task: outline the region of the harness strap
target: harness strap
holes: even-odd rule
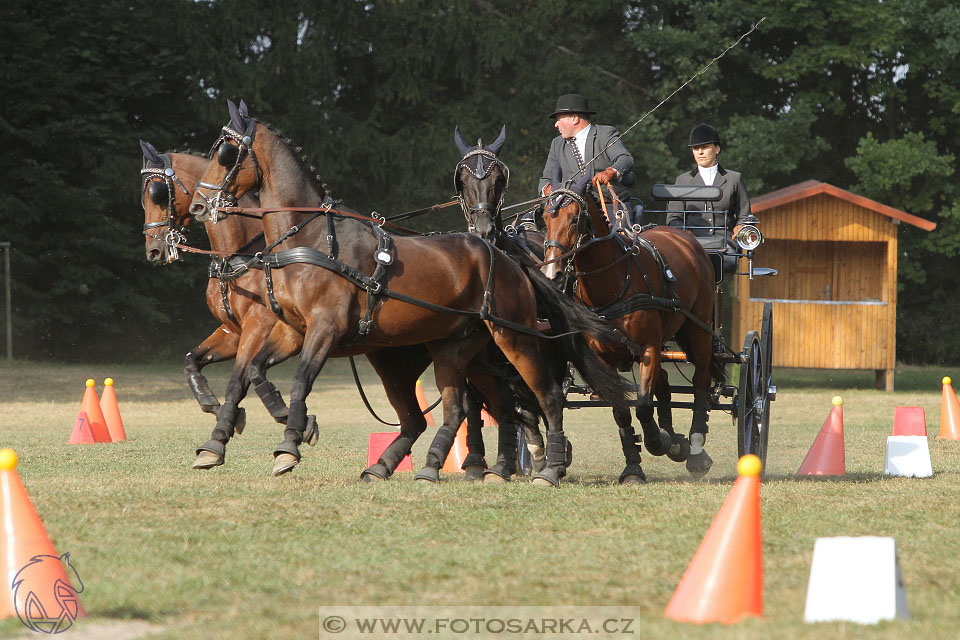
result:
[[[289,250],[263,255],[262,260],[269,290],[270,284],[269,271],[273,268],[279,268],[297,263],[305,263],[324,268],[365,289],[372,289],[374,294],[391,298],[430,310],[486,320],[503,327],[543,339],[558,339],[581,332],[571,331],[560,334],[549,335],[521,324],[510,321],[491,314],[483,308],[479,311],[455,309],[416,298],[383,287],[381,283],[339,260],[310,247],[298,247]],[[485,302],[488,309],[489,289],[485,294]],[[493,246],[486,243],[491,252]],[[493,274],[493,265],[489,271]]]

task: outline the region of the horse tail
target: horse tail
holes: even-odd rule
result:
[[[629,395],[633,390],[621,376],[604,362],[587,344],[583,334],[588,334],[600,341],[620,345],[626,341],[626,337],[604,322],[594,313],[564,294],[536,268],[523,266],[524,270],[534,288],[539,312],[545,315],[556,333],[576,332],[557,340],[562,356],[573,365],[595,393],[616,409],[629,411],[632,405]]]

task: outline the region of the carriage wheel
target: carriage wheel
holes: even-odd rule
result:
[[[764,453],[761,457],[766,468],[766,454],[769,435],[771,406],[776,397],[776,388],[773,384],[772,375],[773,347],[773,314],[771,302],[766,302],[763,309],[760,338],[761,349],[764,364],[763,373],[764,386],[763,391],[764,395],[763,410],[761,418],[761,446]]]
[[[766,461],[767,432],[769,412],[768,384],[764,372],[769,370],[757,331],[751,331],[746,335],[742,357],[737,403],[738,431],[738,456],[749,454],[757,455],[763,463],[765,471]]]

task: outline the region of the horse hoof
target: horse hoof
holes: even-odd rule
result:
[[[308,420],[306,427],[303,441],[310,446],[316,446],[319,438],[319,431],[315,415],[307,415]]]
[[[425,466],[415,475],[414,480],[421,482],[428,482],[432,484],[436,484],[440,482],[439,474],[439,470],[429,466]]]
[[[290,471],[299,464],[300,460],[295,456],[288,453],[280,453],[275,458],[275,464],[271,473],[275,476],[281,475]]]
[[[224,464],[224,458],[221,456],[209,451],[200,451],[193,465],[192,469],[205,470]]]
[[[535,475],[533,479],[533,484],[536,486],[547,486],[556,487],[560,485],[560,475],[555,468],[548,466]]]
[[[505,484],[509,482],[509,478],[503,476],[494,471],[489,470],[483,473],[483,484]]]
[[[699,453],[689,456],[686,461],[686,467],[688,471],[693,477],[698,478],[703,477],[710,469],[713,463],[712,459],[704,450]]]
[[[684,462],[690,457],[690,443],[688,439],[681,435],[677,434],[675,438],[667,452],[667,455],[669,459],[675,462]]]
[[[380,481],[384,481],[389,478],[390,474],[386,467],[378,463],[373,465],[372,465],[362,472],[361,476],[361,480],[367,483],[371,483]]]
[[[483,477],[484,467],[480,465],[469,465],[464,469],[465,473],[465,480],[472,482],[481,481]]]
[[[624,485],[641,485],[646,483],[646,479],[641,475],[625,475],[620,477],[619,484]]]

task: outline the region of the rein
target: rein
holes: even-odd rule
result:
[[[359,378],[354,357],[349,355],[350,365],[357,388],[359,394],[363,403],[370,414],[379,422],[387,426],[399,427],[400,423],[394,423],[383,420],[375,411],[370,404],[366,396]],[[422,411],[420,415],[426,415],[440,404],[442,400],[442,396],[431,405]]]

